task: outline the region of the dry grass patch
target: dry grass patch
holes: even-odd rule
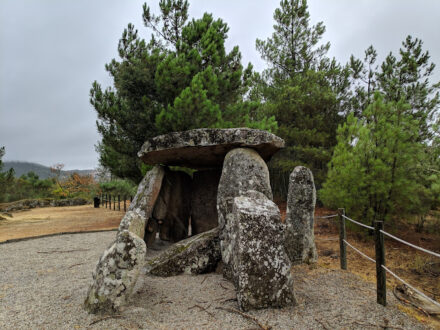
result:
[[[57,233],[66,232],[105,230],[114,229],[118,227],[121,219],[124,215],[124,211],[115,211],[103,208],[96,209],[91,205],[82,205],[84,206],[52,207],[38,208],[22,211],[12,213],[12,217],[5,216],[5,220],[0,220],[0,242],[12,239],[25,238]]]

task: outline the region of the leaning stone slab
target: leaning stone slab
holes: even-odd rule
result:
[[[136,211],[141,214],[147,219],[151,217],[153,210],[155,204],[161,188],[164,175],[165,172],[163,167],[159,166],[154,166],[145,176],[140,183],[136,194],[127,211]],[[118,231],[126,230],[127,223],[121,223]]]
[[[232,274],[229,266],[231,257],[230,238],[233,234],[226,225],[231,214],[234,198],[246,194],[247,191],[252,190],[259,192],[266,196],[268,199],[272,200],[272,192],[270,184],[269,172],[265,162],[255,150],[244,148],[238,148],[231,151],[226,155],[218,188],[217,199],[218,220],[220,231],[220,241],[222,254],[223,268],[223,273],[226,278],[230,279]]]
[[[261,130],[245,128],[217,129],[213,128],[203,128],[179,132],[175,132],[155,137],[146,141],[137,155],[147,164],[152,164],[175,165],[198,169],[209,168],[221,168],[224,156],[232,149],[242,147],[248,147],[257,151],[264,160],[268,161],[275,152],[284,147],[284,141],[274,134]]]
[[[118,234],[115,242],[104,252],[99,261],[93,274],[93,280],[89,288],[84,305],[85,309],[92,313],[113,313],[117,312],[131,294],[143,265],[146,252],[146,247],[144,241],[137,236],[126,230]]]
[[[286,222],[286,232],[285,249],[290,259],[293,264],[308,263],[313,263],[317,261],[317,253],[314,238],[314,214],[316,199],[316,193],[313,176],[312,172],[308,168],[301,166],[297,166],[292,172],[289,179],[289,185],[287,201]]]
[[[218,226],[217,201],[217,192],[221,174],[221,170],[207,170],[203,171],[197,171],[193,174],[193,178],[191,204],[191,226],[192,234],[195,235],[212,229]]]
[[[148,172],[138,187],[137,193],[124,217],[121,221],[115,241],[103,254],[100,259],[93,274],[93,280],[88,292],[84,305],[86,310],[92,313],[109,313],[116,312],[126,301],[130,296],[133,288],[137,280],[139,273],[143,266],[146,252],[146,245],[143,239],[147,220],[151,217],[155,203],[161,187],[164,174],[164,170],[160,166],[156,166]]]
[[[243,310],[258,309],[272,307],[282,307],[296,303],[293,288],[293,281],[290,270],[291,264],[283,246],[285,226],[281,221],[280,213],[277,205],[260,193],[255,192],[253,197],[240,196],[234,199],[232,215],[229,220],[235,234],[231,241],[232,251],[231,266],[233,273],[233,280],[236,290],[239,307]]]
[[[200,234],[179,242],[173,245],[166,250],[159,256],[151,260],[146,262],[146,270],[148,274],[159,276],[173,276],[184,273],[187,274],[201,274],[215,271],[217,265],[221,258],[219,239],[219,229],[215,228],[211,230]]]

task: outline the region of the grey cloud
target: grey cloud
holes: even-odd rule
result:
[[[117,41],[128,22],[134,23],[143,37],[148,38],[150,34],[143,26],[141,17],[143,1],[105,1],[1,0],[0,5],[0,145],[6,145],[6,159],[35,161],[47,165],[57,162],[65,163],[67,168],[91,168],[97,166],[97,157],[94,147],[99,138],[95,125],[96,115],[89,103],[89,92],[92,82],[96,80],[106,87],[111,82],[103,66],[117,55]],[[395,53],[408,33],[425,40],[425,49],[429,49],[434,62],[440,65],[440,48],[437,35],[439,28],[438,17],[440,2],[425,0],[418,1],[382,0],[308,0],[312,22],[323,21],[327,28],[324,39],[332,44],[330,55],[345,63],[352,53],[359,57],[369,45],[374,44],[382,58],[391,50]],[[190,16],[199,17],[205,12],[210,12],[226,21],[230,27],[227,48],[238,45],[243,53],[243,63],[252,62],[259,72],[266,67],[255,49],[255,40],[268,38],[272,32],[274,10],[280,1],[220,0],[193,0],[190,5]],[[149,1],[153,8],[157,9],[157,2]],[[440,80],[439,67],[435,79]]]

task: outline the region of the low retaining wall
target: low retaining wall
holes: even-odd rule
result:
[[[86,199],[82,198],[62,199],[58,200],[48,198],[46,199],[31,199],[21,200],[13,202],[0,204],[0,212],[11,212],[39,207],[48,207],[53,206],[51,207],[64,206],[73,206],[89,204],[93,202]]]

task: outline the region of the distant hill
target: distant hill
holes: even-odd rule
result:
[[[19,177],[32,171],[38,175],[40,179],[45,179],[53,176],[50,170],[50,167],[35,163],[30,162],[14,161],[3,161],[4,168],[3,166],[3,171],[10,170],[8,169],[13,168],[15,172],[15,177]],[[95,176],[95,170],[69,170],[67,171],[61,171],[61,176],[66,177],[70,175],[75,172],[81,175],[89,175]]]

